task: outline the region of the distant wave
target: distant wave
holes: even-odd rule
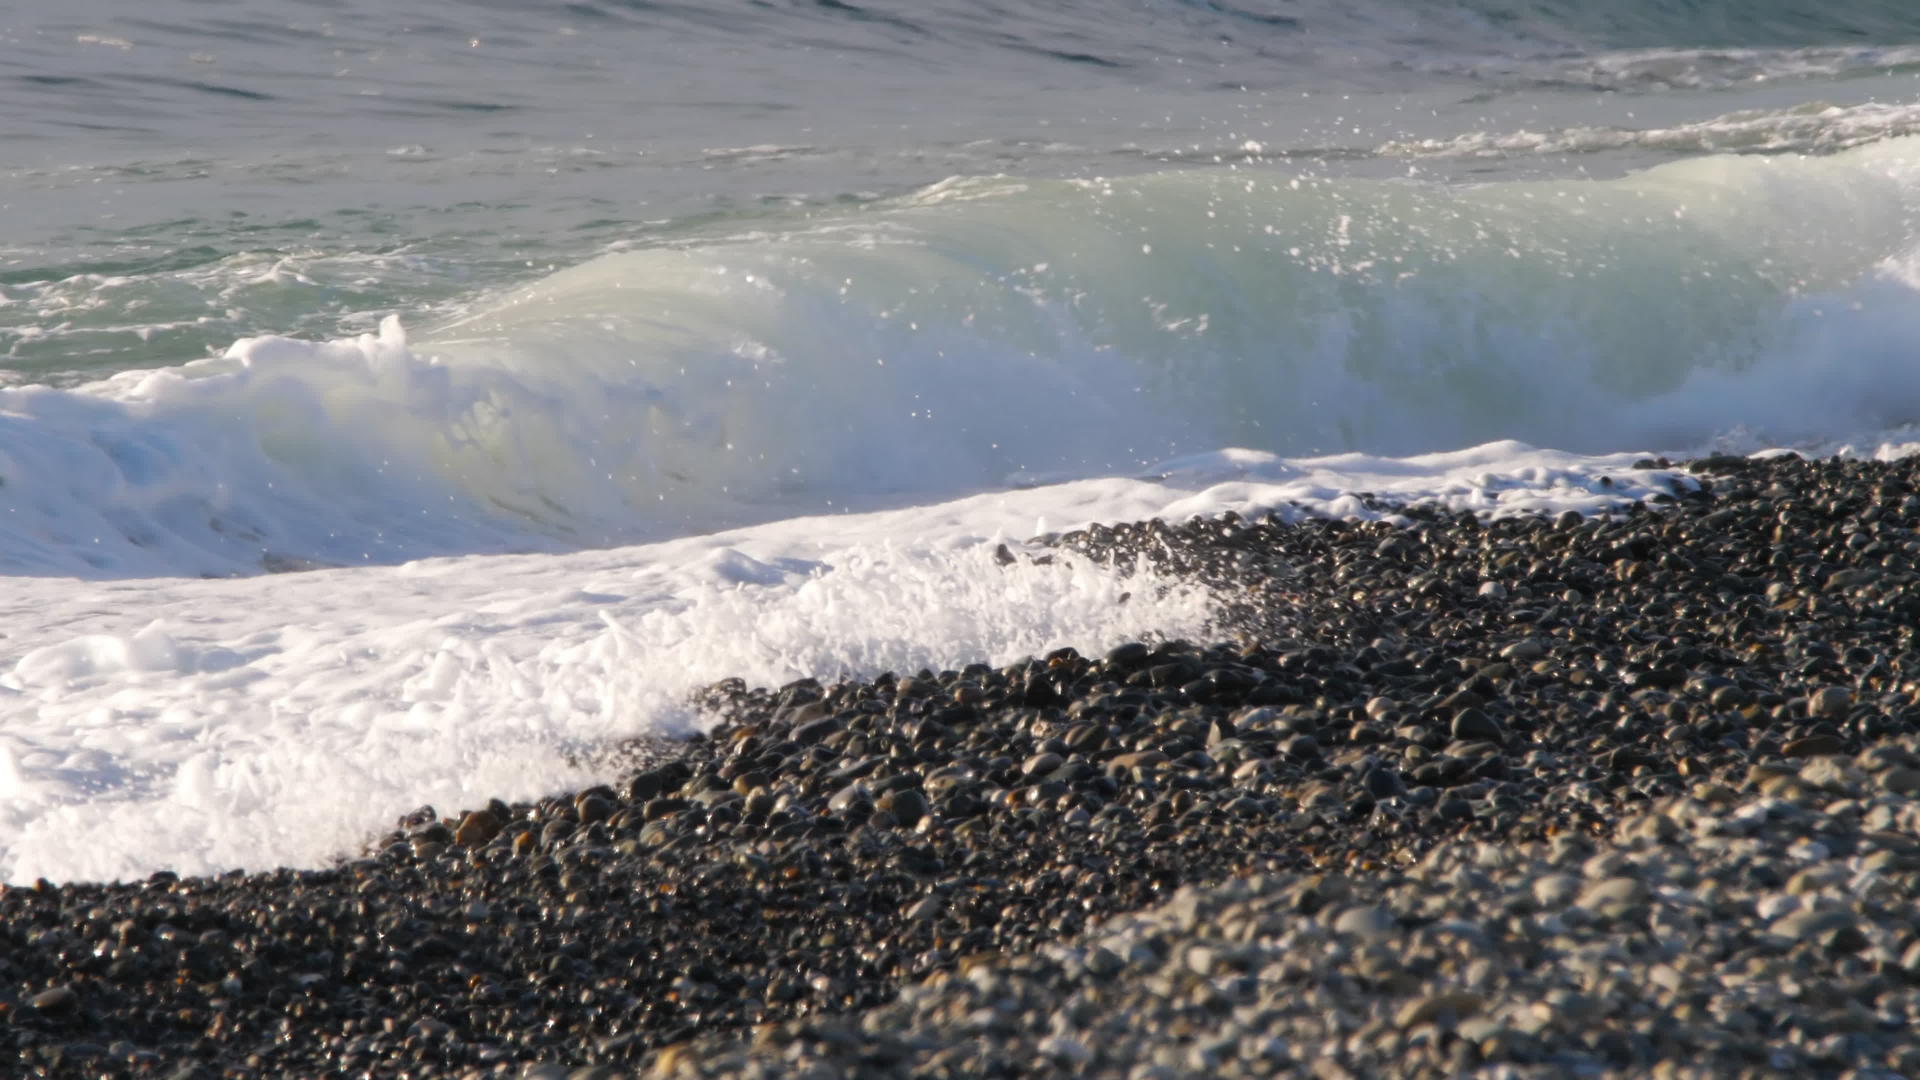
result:
[[[165,130],[162,112],[193,109],[249,117],[284,112],[365,114],[420,120],[545,109],[559,88],[544,81],[585,57],[658,71],[734,71],[740,101],[769,102],[758,73],[804,71],[794,57],[817,57],[823,67],[851,61],[865,74],[912,75],[899,89],[985,80],[1043,90],[1084,77],[1315,88],[1405,82],[1405,73],[1449,72],[1494,81],[1627,88],[1839,73],[1912,64],[1910,45],[1920,45],[1920,8],[1903,0],[1706,0],[1683,4],[1662,0],[1162,0],[1118,5],[1099,0],[1011,6],[987,0],[780,2],[717,0],[697,4],[586,0],[565,5],[469,4],[450,20],[441,5],[401,1],[337,20],[315,18],[307,4],[271,0],[237,15],[164,7],[148,19],[125,23],[52,7],[20,22],[10,46],[17,77],[0,83],[0,107],[46,113],[50,131],[66,120],[96,129]],[[564,76],[576,94],[620,96],[622,81],[596,83],[590,63]],[[181,77],[182,55],[210,63],[217,53],[219,80]],[[516,78],[475,80],[475,65],[511,70]],[[335,55],[362,57],[343,70]],[[384,88],[370,101],[365,78]],[[556,41],[588,53],[554,52]],[[124,109],[131,92],[143,107]]]
[[[1672,127],[1587,126],[1543,131],[1470,132],[1449,138],[1394,141],[1376,148],[1383,155],[1418,157],[1496,157],[1520,154],[1594,154],[1626,149],[1686,154],[1715,153],[1823,153],[1843,150],[1888,138],[1920,134],[1920,104],[1866,104],[1843,106],[1812,102],[1787,109],[1745,110]]]

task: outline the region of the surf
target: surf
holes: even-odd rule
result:
[[[856,208],[820,208],[596,258],[477,300],[458,318],[327,341],[248,337],[209,361],[118,376],[78,390],[0,390],[0,558],[10,573],[219,575],[482,552],[569,550],[690,535],[803,514],[886,509],[1019,485],[1141,472],[1161,460],[1237,446],[1280,455],[1429,453],[1507,439],[1578,452],[1697,447],[1737,430],[1774,444],[1887,430],[1920,418],[1914,212],[1920,205],[1920,141],[1902,137],[1822,157],[1705,156],[1610,180],[1507,181],[1476,185],[1314,177],[1256,165],[1179,169],[1108,179],[958,178]]]

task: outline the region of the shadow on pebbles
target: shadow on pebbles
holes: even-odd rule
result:
[[[608,785],[538,803],[412,814],[367,857],[323,871],[8,889],[0,897],[0,1066],[7,1075],[734,1076],[1920,1076],[1920,654],[1919,463],[1808,462],[1789,457],[1695,461],[1673,504],[1591,518],[1477,520],[1408,508],[1398,523],[1205,521],[1098,528],[1051,539],[1043,558],[1145,559],[1209,580],[1223,599],[1221,643],[1134,642],[1093,657],[1066,650],[1009,666],[758,689],[727,681],[705,693],[721,721],[711,734]]]

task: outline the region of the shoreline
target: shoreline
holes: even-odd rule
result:
[[[1157,1075],[1207,1072],[1434,1075],[1511,1066],[1515,1075],[1920,1072],[1920,944],[1906,915],[1920,890],[1920,576],[1920,464],[1775,458],[1692,462],[1703,489],[1658,512],[1489,520],[1410,508],[1407,524],[1214,520],[1100,527],[1057,539],[1080,557],[1153,560],[1219,589],[1233,643],[1134,642],[1090,658],[1067,649],[1023,664],[756,691],[731,680],[708,691],[726,722],[684,752],[573,796],[411,820],[366,857],[325,870],[0,891],[0,1004],[24,1075],[300,1075],[518,1076],[529,1065],[713,1076],[799,1073]]]

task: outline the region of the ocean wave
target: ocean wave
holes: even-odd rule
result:
[[[1649,48],[1581,53],[1573,56],[1519,57],[1452,63],[1442,61],[1429,65],[1430,70],[1469,74],[1478,79],[1606,91],[1637,91],[1679,89],[1710,89],[1797,79],[1831,79],[1910,72],[1920,65],[1920,47],[1883,45],[1751,48]]]
[[[1617,180],[1454,185],[1306,178],[1258,167],[1178,170],[1105,181],[963,178],[843,212],[814,208],[697,242],[603,255],[475,305],[460,319],[324,342],[249,337],[210,361],[123,375],[83,390],[0,389],[0,564],[13,573],[232,573],[480,551],[556,550],[682,535],[783,517],[905,505],[1041,479],[1129,475],[1156,461],[1235,445],[1279,454],[1417,454],[1511,438],[1577,451],[1696,447],[1735,429],[1779,444],[1875,431],[1920,420],[1920,378],[1914,371],[1920,141],[1895,138],[1820,158],[1719,156],[1676,163]]]

